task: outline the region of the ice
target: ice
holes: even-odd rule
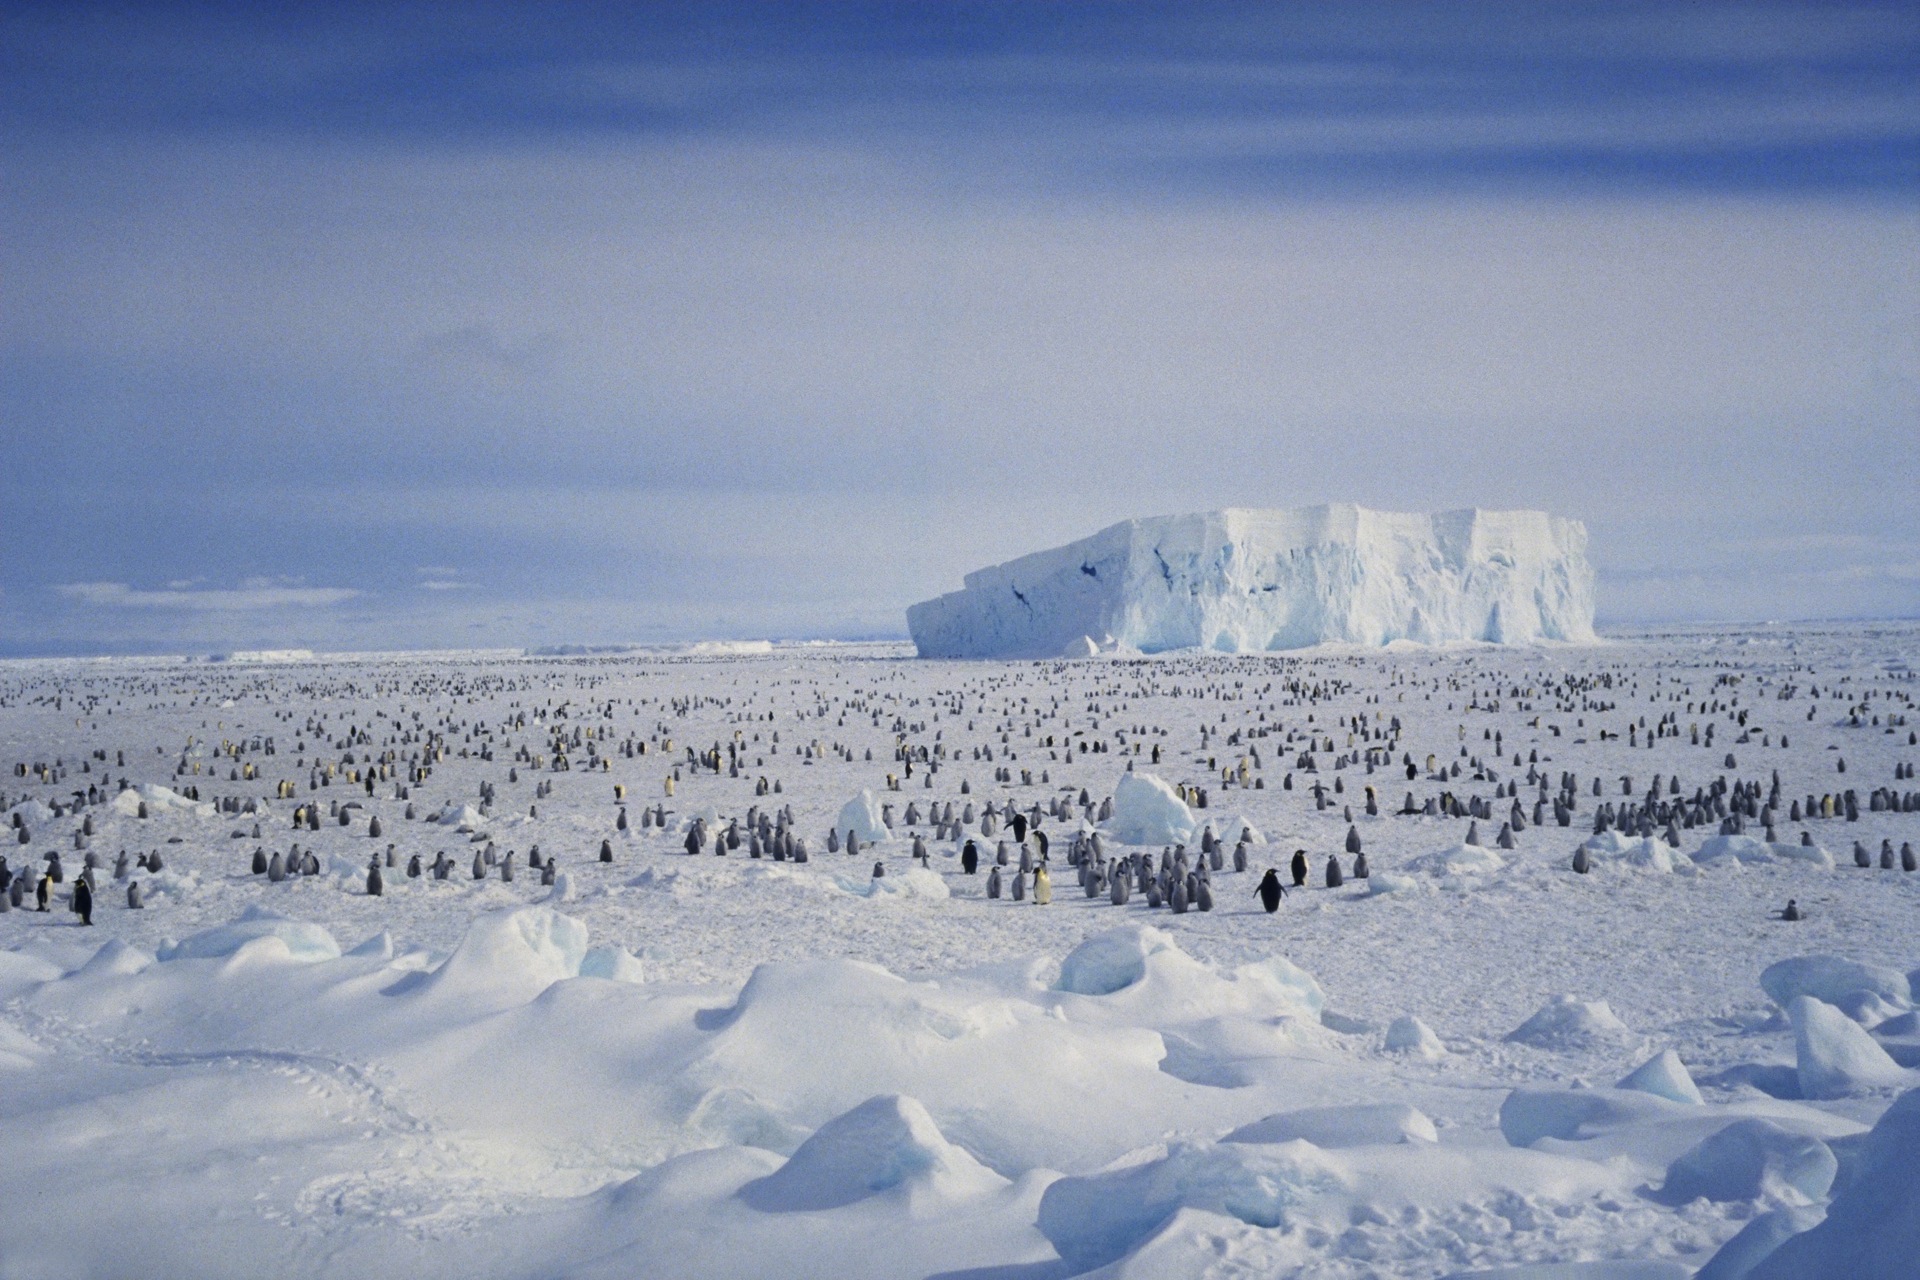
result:
[[[1825,1206],[1789,1205],[1756,1216],[1719,1250],[1695,1275],[1693,1280],[1744,1280],[1760,1262],[1777,1249],[1787,1238],[1817,1226],[1825,1217]]]
[[[1507,860],[1499,853],[1475,844],[1459,843],[1440,850],[1411,858],[1401,867],[1404,874],[1429,879],[1445,890],[1463,890],[1481,887],[1486,879],[1505,869]],[[1374,892],[1392,892],[1392,887],[1384,886]]]
[[[460,944],[441,966],[419,983],[416,990],[439,1001],[469,1001],[472,1007],[520,1002],[539,994],[554,982],[579,975],[587,952],[587,929],[581,922],[543,905],[508,908],[484,913],[473,920]]]
[[[1120,776],[1114,787],[1112,818],[1104,825],[1116,840],[1129,845],[1160,845],[1189,841],[1194,838],[1196,822],[1193,812],[1168,783],[1151,773],[1131,772]]]
[[[1702,1104],[1704,1100],[1686,1067],[1673,1050],[1665,1048],[1618,1082],[1617,1088],[1644,1092],[1676,1102],[1690,1104]]]
[[[964,590],[910,607],[908,626],[922,658],[1055,657],[1098,636],[1144,654],[1186,648],[1252,653],[1334,642],[1378,646],[1405,639],[1427,644],[1467,641],[1519,644],[1593,641],[1593,581],[1582,524],[1537,512],[1464,510],[1427,515],[1378,512],[1348,504],[1288,510],[1237,509],[1124,522],[1072,544],[967,574]]]
[[[883,877],[861,876],[836,876],[835,881],[840,889],[855,896],[882,901],[900,901],[912,899],[941,900],[950,897],[950,890],[944,877],[921,866],[892,871]]]
[[[341,951],[333,936],[321,925],[291,919],[274,911],[257,905],[250,907],[234,922],[195,934],[171,946],[163,946],[156,955],[163,961],[221,958],[231,956],[249,944],[264,938],[277,939],[288,958],[308,963],[339,958]]]
[[[1323,1149],[1415,1142],[1439,1142],[1439,1135],[1432,1120],[1417,1109],[1402,1103],[1379,1103],[1313,1108],[1277,1113],[1229,1132],[1222,1140],[1227,1142],[1278,1143],[1303,1140]]]
[[[1912,992],[1907,975],[1893,969],[1868,965],[1829,955],[1814,955],[1787,958],[1771,965],[1761,972],[1760,986],[1782,1008],[1790,1006],[1796,997],[1806,995],[1836,1006],[1857,993],[1870,993],[1897,1008],[1911,1008]]]
[[[1609,830],[1592,836],[1582,844],[1594,865],[1609,864],[1665,874],[1672,873],[1676,868],[1676,858],[1684,865],[1686,857],[1657,837],[1628,837],[1616,831]]]
[[[851,833],[862,843],[870,844],[890,839],[891,833],[885,825],[881,804],[870,790],[864,790],[841,806],[834,828],[843,843]]]
[[[898,1187],[949,1200],[979,1195],[1007,1186],[1007,1182],[946,1140],[922,1104],[911,1097],[889,1095],[872,1098],[821,1126],[778,1171],[740,1189],[741,1200],[766,1212],[814,1211],[837,1208]]]
[[[1811,1203],[1826,1197],[1839,1165],[1828,1145],[1819,1139],[1796,1133],[1764,1119],[1746,1119],[1729,1124],[1672,1163],[1659,1195],[1669,1203],[1682,1204],[1697,1198],[1719,1201],[1743,1201],[1788,1193]]]
[[[614,981],[639,984],[646,980],[644,963],[623,947],[612,945],[590,947],[582,957],[579,967],[579,976],[603,978]]]
[[[132,818],[138,816],[142,803],[146,806],[149,817],[180,813],[201,817],[212,817],[216,809],[211,803],[194,801],[167,787],[156,784],[142,783],[116,793],[109,806],[119,816]]]
[[[1871,1035],[1831,1005],[1807,995],[1797,995],[1788,1003],[1788,1013],[1795,1029],[1797,1070],[1803,1096],[1812,1099],[1840,1098],[1869,1089],[1908,1083],[1909,1074],[1897,1065]]]
[[[1606,1000],[1586,1001],[1565,994],[1556,996],[1506,1037],[1509,1041],[1554,1050],[1584,1049],[1599,1045],[1631,1042],[1636,1037],[1613,1012]]]

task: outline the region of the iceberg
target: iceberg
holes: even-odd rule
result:
[[[906,618],[919,655],[926,658],[1047,658],[1088,652],[1088,644],[1147,653],[1196,648],[1241,652],[1294,649],[1330,642],[1380,647],[1398,640],[1435,644],[1469,641],[1514,644],[1594,642],[1594,574],[1586,558],[1587,533],[1581,523],[1539,512],[1462,510],[1428,515],[1371,511],[1350,503],[1286,510],[1239,509],[1125,521],[1077,542],[969,573],[962,590],[911,606]]]

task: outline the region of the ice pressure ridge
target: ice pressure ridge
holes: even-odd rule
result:
[[[1515,644],[1593,641],[1594,596],[1583,524],[1537,511],[1462,510],[1430,514],[1379,512],[1348,503],[1284,510],[1233,509],[1120,522],[1085,539],[969,573],[963,589],[908,608],[908,626],[921,657],[965,658],[1053,657],[1116,649],[1151,652],[1195,648],[1242,652],[1300,648],[1325,643],[1381,645],[1400,640],[1429,644],[1469,641]]]

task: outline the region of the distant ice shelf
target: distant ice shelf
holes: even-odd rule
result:
[[[908,608],[907,623],[920,656],[931,658],[1029,658],[1204,648],[1237,653],[1293,649],[1332,643],[1379,646],[1402,640],[1429,645],[1476,641],[1503,644],[1593,643],[1593,572],[1586,558],[1587,534],[1582,523],[1536,511],[1461,510],[1431,514],[1378,512],[1348,503],[1284,510],[1235,509],[1121,522],[1080,541],[969,573],[963,589]]]

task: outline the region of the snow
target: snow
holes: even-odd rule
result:
[[[49,910],[0,913],[0,1204],[0,1268],[45,1275],[654,1277],[1277,1276],[1427,1280],[1450,1274],[1603,1275],[1773,1275],[1888,1274],[1913,1256],[1914,1073],[1920,877],[1801,852],[1920,841],[1920,812],[1867,799],[1909,793],[1911,673],[1886,663],[1920,643],[1920,627],[1883,625],[1647,634],[1597,647],[1341,650],[1280,656],[1126,655],[1097,631],[1098,660],[1024,665],[916,661],[899,646],[779,647],[765,654],[383,655],[247,668],[168,661],[0,665],[2,806],[31,828],[7,865],[32,877],[54,851],[66,865]],[[1130,858],[1199,860],[1203,827],[1231,845],[1252,825],[1249,872],[1213,871],[1211,912],[1085,895],[1068,852],[1110,798],[1151,840],[1102,826],[1099,875]],[[1051,904],[985,893],[1013,809],[1050,837]],[[1697,874],[1665,839],[1592,834],[1596,808],[1645,805],[1656,784],[1684,848],[1725,849]],[[854,858],[825,853],[825,834],[863,791],[862,819],[895,824]],[[809,863],[750,856],[750,809],[807,840]],[[1777,843],[1714,834],[1744,797],[1772,809]],[[249,859],[298,844],[324,871],[269,884]],[[1464,841],[1471,818],[1400,813],[1403,794],[1475,805],[1482,843]],[[64,909],[85,852],[97,854],[94,925]],[[1374,874],[1323,886],[1352,826]],[[990,802],[1002,819],[972,877],[957,856]],[[352,824],[294,831],[295,807],[353,802]],[[1859,819],[1786,814],[1856,789]],[[696,817],[743,840],[685,853]],[[1253,892],[1270,866],[1290,888],[1272,916]],[[132,911],[113,868],[123,849],[147,905]],[[1489,847],[1516,803],[1528,815],[1511,850]],[[440,852],[456,863],[449,880],[404,873]],[[528,864],[534,843],[559,864],[551,887]],[[490,845],[515,877],[469,872]],[[1308,884],[1291,888],[1292,850],[1308,852]]]
[[[1123,649],[1147,653],[1194,648],[1236,653],[1288,649],[1332,642],[1382,646],[1405,639],[1427,644],[1474,641],[1508,644],[1593,641],[1593,573],[1586,559],[1586,532],[1580,523],[1530,511],[1461,510],[1430,515],[1378,512],[1348,504],[1285,510],[1238,509],[1122,522],[1081,541],[967,574],[964,590],[910,607],[907,621],[920,656],[950,658],[1080,657],[1102,635]]]
[[[845,803],[835,821],[834,828],[843,843],[851,834],[864,844],[871,844],[889,839],[891,834],[885,824],[881,804],[871,790],[863,789],[859,794]]]
[[[1155,845],[1190,841],[1194,836],[1196,821],[1193,812],[1166,781],[1149,773],[1131,772],[1120,776],[1113,789],[1113,816],[1104,827],[1116,840],[1128,845]]]

